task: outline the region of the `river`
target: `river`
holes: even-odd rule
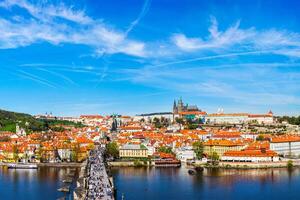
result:
[[[55,200],[59,198],[64,196],[65,194],[56,190],[63,185],[62,181],[66,176],[70,169],[66,168],[45,167],[41,167],[38,169],[9,169],[0,166],[0,199],[9,200]],[[67,199],[71,199],[71,195],[66,195]]]
[[[266,169],[252,170],[216,169],[206,169],[202,172],[195,175],[189,175],[186,168],[142,168],[125,167],[121,168],[113,168],[112,173],[114,177],[114,182],[117,189],[117,200],[122,199],[122,195],[125,200],[200,200],[205,199],[212,200],[217,199],[228,200],[226,199],[235,200],[265,200],[300,199],[300,169],[294,169],[290,171],[286,169]]]
[[[290,171],[286,169],[246,170],[220,169],[206,169],[202,172],[195,175],[189,175],[185,167],[177,168],[145,168],[123,167],[121,168],[112,168],[111,171],[114,177],[114,183],[117,189],[117,200],[121,200],[123,195],[125,200],[200,200],[205,199],[212,200],[217,199],[228,200],[245,200],[249,199],[262,200],[270,199],[274,200],[285,199],[300,200],[300,169],[296,168]],[[56,190],[64,184],[60,181],[65,178],[69,169],[65,168],[42,167],[37,170],[22,170],[8,169],[4,167],[0,167],[0,199],[11,200],[17,199],[20,200],[26,199],[31,200],[54,200],[65,195]]]

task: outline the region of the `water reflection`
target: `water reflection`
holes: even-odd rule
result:
[[[37,170],[27,169],[8,169],[5,167],[0,167],[0,199],[34,199],[52,200],[64,196],[64,194],[56,190],[63,184],[62,181],[67,174],[71,170],[68,168],[60,168],[42,167]]]
[[[176,199],[254,199],[299,199],[297,192],[300,185],[300,169],[295,169],[291,170],[283,169],[240,170],[232,169],[206,169],[194,176],[189,175],[186,168],[144,168],[125,167],[121,168],[113,168],[112,173],[115,179],[115,184],[118,191],[117,196],[120,200],[123,192],[126,199]]]

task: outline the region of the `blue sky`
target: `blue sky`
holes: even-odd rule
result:
[[[299,1],[261,0],[238,1],[224,0],[213,1],[187,0],[122,0],[41,1],[19,0],[0,0],[0,108],[33,114],[51,112],[57,115],[102,114],[118,113],[123,114],[132,114],[162,111],[171,111],[173,99],[182,97],[184,101],[193,104],[208,112],[214,112],[221,107],[226,112],[266,113],[270,108],[277,115],[300,115],[300,22]]]

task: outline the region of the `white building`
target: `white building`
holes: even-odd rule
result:
[[[190,160],[194,160],[196,156],[196,155],[193,149],[191,148],[193,147],[183,147],[179,149],[178,149],[175,151],[177,159],[178,159],[183,162],[186,162]]]
[[[126,132],[130,133],[141,132],[143,131],[143,127],[139,126],[123,126],[125,127],[121,127],[120,130],[121,133]]]
[[[269,150],[243,150],[239,151],[229,151],[225,152],[221,158],[221,161],[236,162],[275,162],[279,161],[279,158],[277,153],[273,151]]]
[[[226,113],[228,114],[222,113],[216,113],[212,114],[208,114],[205,119],[205,122],[209,124],[240,124],[245,123],[248,119],[248,113]]]
[[[148,156],[152,156],[155,152],[155,147],[151,146],[146,146],[146,147],[148,151]]]
[[[256,133],[242,133],[241,136],[243,139],[251,139],[255,141],[258,136],[258,134]]]
[[[181,130],[182,128],[183,130],[183,128],[181,124],[175,123],[177,124],[172,124],[167,127],[167,131],[173,132],[177,132]]]
[[[249,114],[248,117],[248,121],[249,123],[254,122],[258,123],[259,124],[273,124],[274,122],[273,114],[272,111],[270,111],[266,114]]]
[[[268,124],[272,124],[274,123],[274,119],[272,111],[270,111],[266,114],[258,114],[238,113],[220,113],[208,114],[205,119],[205,122],[209,124],[240,124],[249,123]]]
[[[82,115],[81,114],[80,119],[83,124],[90,125],[95,125],[95,124],[103,122],[105,118],[103,116],[99,115]]]
[[[63,160],[69,160],[71,157],[72,150],[67,148],[58,148],[57,150],[59,157]]]
[[[276,152],[280,155],[287,156],[299,156],[300,154],[300,137],[298,136],[284,136],[280,137],[277,137],[271,138],[270,145],[270,149]]]
[[[173,113],[169,112],[163,112],[159,113],[154,113],[144,114],[138,115],[133,117],[133,121],[139,121],[143,119],[146,123],[147,122],[153,121],[154,118],[158,118],[159,119],[163,118],[167,119],[171,122],[173,122]]]

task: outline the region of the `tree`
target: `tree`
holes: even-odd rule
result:
[[[215,165],[217,164],[220,158],[217,152],[214,151],[211,155],[210,157],[212,161],[212,164]]]
[[[167,147],[163,146],[159,148],[158,151],[159,152],[168,153],[173,154],[172,149],[171,147]]]
[[[18,156],[19,150],[18,152],[18,148],[15,144],[13,147],[13,156],[14,162],[17,162],[19,158]]]
[[[263,135],[259,135],[256,139],[258,141],[263,141],[264,140],[264,136]]]
[[[108,143],[106,146],[106,152],[108,155],[113,157],[114,158],[118,158],[119,156],[119,150],[118,146],[116,142],[110,142],[112,143]]]
[[[293,161],[291,160],[290,159],[287,163],[287,165],[288,169],[292,169],[293,167]]]
[[[188,124],[188,129],[197,129],[198,128],[198,124]]]
[[[78,145],[77,143],[74,147],[73,151],[71,153],[71,159],[70,157],[71,161],[72,162],[77,162],[78,160],[78,155],[80,151],[79,143]]]
[[[154,124],[156,128],[161,128],[162,126],[159,118],[155,117],[154,119],[153,117],[153,124]]]
[[[199,141],[198,141],[194,143],[193,144],[193,148],[196,155],[196,158],[200,160],[201,158],[202,160],[204,149],[203,143]]]
[[[175,120],[177,123],[181,124],[185,123],[184,122],[183,118],[180,118],[176,117]]]

